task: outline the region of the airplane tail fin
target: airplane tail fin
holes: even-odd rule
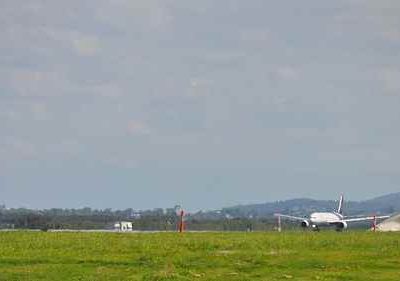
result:
[[[342,215],[343,214],[343,210],[344,196],[342,193],[340,196],[339,204],[338,206],[337,213],[338,213]]]

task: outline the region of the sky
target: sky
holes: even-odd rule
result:
[[[209,0],[196,1],[180,0],[76,0],[62,1],[40,0],[2,0],[0,4],[0,202],[10,207],[49,208],[75,208],[87,206],[94,208],[139,209],[165,208],[180,204],[188,210],[213,209],[239,204],[258,203],[301,197],[335,199],[341,191],[351,200],[362,200],[400,190],[400,2],[396,0],[339,0],[335,1]]]

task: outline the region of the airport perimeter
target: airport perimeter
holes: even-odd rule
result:
[[[57,232],[53,233],[16,231],[18,232],[0,232],[0,280],[152,280],[276,280],[400,280],[400,237],[398,233],[376,233],[361,231],[352,231],[337,233],[333,231],[315,232],[257,232],[251,233],[235,232],[185,233],[93,233]]]

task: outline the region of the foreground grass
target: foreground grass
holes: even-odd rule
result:
[[[141,234],[103,233],[32,233],[26,232],[4,233],[0,234],[0,280],[145,280],[241,280],[396,280],[400,280],[400,235],[393,233],[375,233],[353,232],[342,233],[326,232],[317,233],[303,232],[273,233],[163,233]]]

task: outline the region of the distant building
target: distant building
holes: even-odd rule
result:
[[[118,222],[117,221],[114,225],[114,230],[119,231],[128,232],[126,231],[131,231],[133,230],[133,226],[132,222],[122,221]]]
[[[141,213],[139,212],[131,212],[130,217],[131,218],[136,219],[140,219],[141,217]]]

